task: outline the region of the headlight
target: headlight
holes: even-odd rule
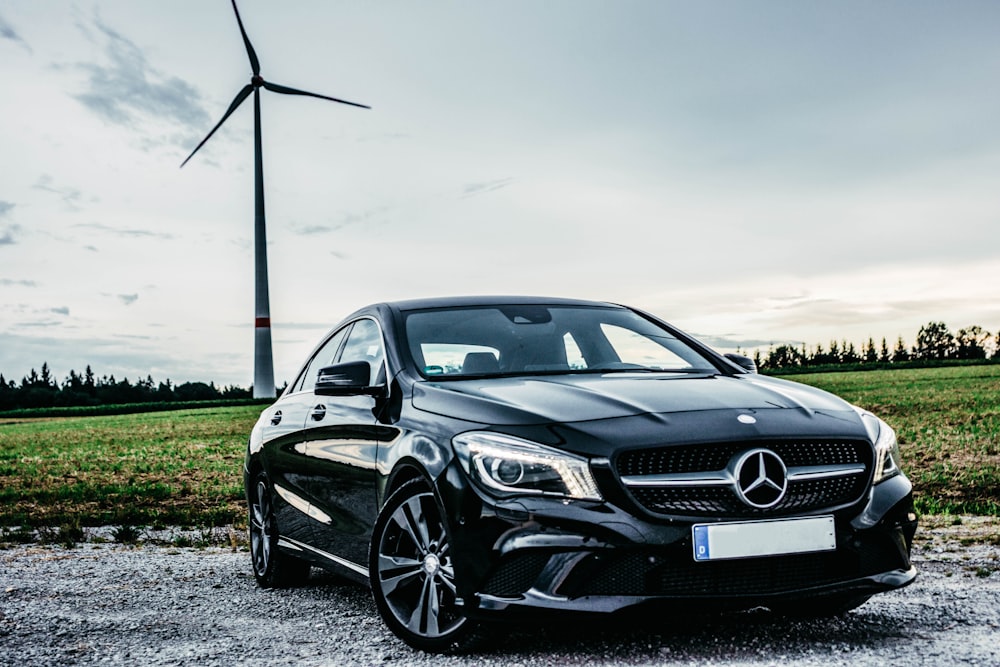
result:
[[[875,466],[874,483],[879,483],[900,473],[900,456],[897,438],[895,432],[887,423],[868,412],[855,408],[862,419],[869,436],[875,446]]]
[[[460,462],[470,477],[490,491],[498,495],[520,494],[561,496],[575,499],[601,501],[602,497],[592,476],[586,459],[515,437],[488,432],[469,432],[453,437],[453,447]]]

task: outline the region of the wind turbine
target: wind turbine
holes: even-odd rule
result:
[[[226,120],[252,93],[254,97],[255,214],[254,227],[255,273],[255,360],[253,394],[254,398],[275,398],[275,392],[270,319],[267,268],[260,107],[260,87],[275,93],[313,97],[367,109],[369,106],[267,82],[260,75],[260,63],[243,25],[235,0],[231,0],[252,70],[251,81],[238,92],[227,110],[220,120],[182,163],[182,168],[212,136]]]

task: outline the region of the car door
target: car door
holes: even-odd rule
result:
[[[263,429],[262,459],[276,494],[275,503],[276,516],[283,535],[294,540],[310,543],[316,541],[315,520],[312,515],[308,471],[313,464],[302,443],[306,436],[305,429],[309,413],[314,406],[313,390],[318,369],[333,363],[345,340],[350,327],[345,327],[332,335],[314,354],[291,387],[266,411]]]
[[[306,418],[305,435],[302,445],[303,452],[310,457],[310,495],[315,501],[314,516],[318,548],[361,567],[367,562],[368,544],[377,510],[376,495],[376,453],[379,436],[384,429],[376,425],[375,408],[377,399],[369,395],[346,396],[314,396],[312,406]],[[370,386],[384,385],[386,376],[384,343],[380,326],[374,319],[366,317],[355,321],[336,363],[367,361],[371,368]]]

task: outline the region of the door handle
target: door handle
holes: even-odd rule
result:
[[[276,426],[281,423],[282,418],[282,414],[281,410],[277,410],[272,416],[270,422],[272,426]]]
[[[315,421],[319,421],[323,419],[326,413],[326,406],[321,404],[314,407],[311,414],[311,418]]]

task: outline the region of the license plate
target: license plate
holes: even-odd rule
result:
[[[747,522],[696,524],[692,528],[695,561],[708,561],[836,550],[834,518],[830,516]]]

